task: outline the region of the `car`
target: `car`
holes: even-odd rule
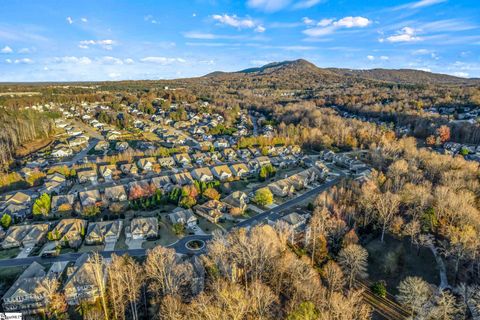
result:
[[[31,247],[29,247],[25,249],[25,251],[26,253],[30,253],[31,252],[33,248]]]

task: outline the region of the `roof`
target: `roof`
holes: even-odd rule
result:
[[[14,296],[23,296],[28,295],[34,293],[39,285],[41,285],[41,280],[46,276],[46,272],[43,266],[36,262],[32,262],[3,296],[3,299],[10,298]]]
[[[301,215],[296,212],[293,212],[289,214],[281,218],[281,219],[291,225],[295,225],[303,223],[307,222],[306,221],[306,219]]]

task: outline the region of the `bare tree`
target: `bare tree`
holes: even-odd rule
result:
[[[168,295],[181,297],[181,290],[191,279],[193,275],[193,266],[188,262],[181,262],[174,250],[158,246],[148,252],[147,259],[145,265],[145,269],[147,277],[152,280],[149,286],[151,292],[155,293],[159,298]]]
[[[455,319],[460,314],[461,310],[457,302],[455,297],[450,293],[445,291],[440,291],[438,295],[434,298],[434,305],[428,313],[428,319],[437,320],[448,320]]]
[[[406,307],[409,308],[412,317],[417,313],[421,311],[424,306],[431,298],[433,294],[433,290],[432,286],[422,279],[418,277],[407,277],[401,281],[398,287],[399,292],[397,296],[398,301]]]
[[[108,293],[110,300],[111,305],[113,312],[114,319],[125,319],[125,312],[126,298],[125,287],[122,282],[122,278],[119,271],[122,269],[123,261],[122,257],[113,254],[111,258],[111,262],[108,267]]]
[[[338,262],[342,268],[343,271],[347,277],[349,288],[351,288],[356,277],[362,278],[366,278],[368,275],[367,271],[368,263],[368,251],[361,246],[356,244],[353,244],[348,246],[341,250],[338,256]]]
[[[66,312],[68,307],[64,295],[59,292],[60,283],[56,278],[45,277],[41,282],[41,283],[36,289],[36,293],[44,297],[45,301],[46,309],[46,316],[50,319],[68,319],[68,315]]]
[[[96,285],[98,287],[99,291],[105,320],[109,320],[109,312],[107,304],[106,291],[106,267],[104,263],[103,258],[96,252],[90,256],[90,260],[89,262],[92,269]]]
[[[324,266],[321,273],[323,281],[328,289],[328,296],[330,297],[333,292],[340,292],[345,284],[344,276],[342,270],[338,265],[338,264],[333,261],[329,261]]]

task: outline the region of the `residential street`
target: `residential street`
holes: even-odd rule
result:
[[[238,223],[234,228],[248,228],[256,225],[268,218],[275,220],[280,218],[285,214],[289,213],[288,210],[294,207],[310,197],[320,193],[335,185],[341,181],[345,175],[343,174],[334,179],[308,191],[297,197],[289,200],[271,209]],[[58,261],[74,261],[83,254],[81,253],[67,253],[56,257],[44,258],[37,256],[22,258],[0,260],[0,267],[8,267],[29,265],[34,261],[41,263],[50,263]],[[212,239],[212,235],[189,235],[167,247],[174,248],[178,254],[200,254],[205,252],[205,248],[198,250],[191,250],[186,247],[187,242],[194,240],[207,241]],[[130,249],[124,250],[104,251],[100,252],[102,256],[107,258],[114,254],[120,255],[128,253],[131,256],[143,256],[147,253],[145,249]]]

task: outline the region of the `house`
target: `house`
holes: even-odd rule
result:
[[[104,199],[106,203],[120,202],[125,201],[128,199],[127,194],[123,185],[116,185],[118,186],[114,186],[105,188],[104,193]]]
[[[202,167],[204,168],[199,168],[192,170],[191,174],[194,179],[203,182],[208,182],[213,180],[215,178],[214,177],[211,171],[208,167]]]
[[[64,219],[60,220],[51,233],[52,239],[65,243],[69,246],[74,248],[79,247],[82,241],[82,235],[85,234],[85,230],[87,225],[87,221],[86,220],[71,218],[73,219]]]
[[[147,157],[149,158],[142,158],[137,161],[137,164],[139,168],[146,172],[151,171],[152,171],[155,164],[157,163],[155,158],[151,157]]]
[[[252,171],[249,169],[245,163],[240,163],[236,164],[233,164],[229,166],[234,177],[235,176],[237,178],[243,178],[247,176],[251,175]]]
[[[102,205],[102,198],[98,189],[94,189],[92,190],[84,191],[79,193],[80,202],[83,207],[96,206]]]
[[[120,165],[120,169],[123,174],[133,176],[137,176],[138,174],[138,168],[136,164],[132,163],[128,163]]]
[[[73,154],[73,150],[67,147],[57,147],[56,149],[52,151],[50,155],[53,157],[57,158],[61,158],[65,157],[70,156]]]
[[[158,176],[160,177],[155,177],[151,179],[152,183],[155,187],[157,189],[163,190],[164,193],[166,193],[170,191],[173,187],[173,185],[169,176]]]
[[[194,213],[204,218],[213,223],[217,223],[220,218],[222,218],[227,208],[226,204],[223,203],[217,200],[211,200],[201,205],[197,205],[193,207]]]
[[[115,150],[121,152],[122,152],[128,149],[129,147],[129,146],[128,142],[124,141],[118,141],[120,142],[116,142],[115,146]]]
[[[201,152],[198,152],[194,154],[193,153],[192,158],[193,162],[199,165],[202,165],[209,162],[210,159],[209,158],[206,154]]]
[[[97,180],[97,175],[96,170],[95,170],[92,168],[83,168],[85,169],[81,169],[77,170],[77,178],[79,182],[79,183],[83,183],[90,182],[93,184],[96,184]]]
[[[289,241],[294,244],[305,239],[305,231],[307,223],[306,215],[301,215],[297,212],[293,212],[283,217],[280,220],[283,225],[285,225],[290,234]]]
[[[46,306],[46,301],[45,290],[42,290],[43,281],[47,275],[45,267],[34,261],[25,269],[14,283],[5,293],[2,298],[2,304],[5,312],[20,312],[24,315],[36,313],[43,311]]]
[[[175,161],[173,157],[163,157],[165,158],[160,158],[158,159],[158,163],[159,163],[161,167],[167,168],[171,168],[171,167],[175,166]]]
[[[218,140],[214,141],[214,145],[213,143],[214,148],[219,149],[228,148],[230,146],[229,142],[225,139],[216,139]]]
[[[312,167],[293,175],[288,178],[287,178],[290,182],[295,188],[296,190],[300,190],[312,184],[313,182],[318,180],[324,176],[322,172],[318,169],[316,167]]]
[[[254,159],[258,164],[261,167],[271,164],[270,158],[267,156],[259,156]]]
[[[227,161],[232,161],[236,159],[237,157],[237,153],[231,148],[224,148],[222,152],[223,158]]]
[[[175,154],[173,157],[177,164],[183,167],[190,165],[191,161],[191,160],[190,156],[186,153],[183,153],[179,154]]]
[[[95,145],[94,150],[97,151],[104,151],[108,150],[109,146],[109,143],[107,141],[101,140],[103,141],[100,141]]]
[[[251,152],[247,149],[240,149],[236,151],[238,152],[237,153],[238,157],[244,160],[249,160],[252,156]]]
[[[84,253],[77,259],[72,267],[67,268],[67,277],[63,289],[67,304],[73,306],[78,305],[82,302],[88,302],[93,303],[100,297],[100,290],[98,286],[95,269],[95,265],[90,254]],[[101,264],[101,270],[102,280],[106,285],[106,270],[107,266],[105,264]]]
[[[284,197],[292,195],[295,191],[295,190],[294,186],[289,183],[287,179],[284,179],[271,183],[267,186],[274,195],[280,197]]]
[[[44,181],[43,186],[40,190],[39,192],[40,194],[47,193],[49,194],[56,193],[58,194],[66,185],[66,180],[65,176],[59,173],[55,172],[55,173],[47,175]]]
[[[108,165],[103,165],[98,167],[99,174],[106,180],[104,181],[112,181],[114,176],[116,175],[117,170],[116,165],[112,164]]]
[[[232,173],[228,166],[226,165],[220,165],[212,168],[212,172],[215,177],[216,178],[220,181],[225,181],[231,178],[232,177]]]
[[[176,209],[171,212],[173,213],[168,214],[170,221],[173,225],[177,224],[181,224],[188,228],[191,228],[197,225],[198,221],[197,217],[194,215],[192,209],[190,209],[176,208]]]
[[[229,205],[233,208],[240,210],[240,212],[244,212],[247,207],[247,204],[248,198],[247,194],[241,191],[236,191],[221,200],[223,202]]]
[[[75,196],[72,194],[67,194],[63,195],[53,196],[51,199],[51,211],[54,213],[62,213],[69,212],[73,209],[73,205],[75,200]]]
[[[127,233],[127,237],[129,237],[135,240],[143,239],[143,240],[152,238],[156,238],[158,235],[158,221],[156,217],[150,217],[148,218],[138,218],[132,219],[129,230]]]
[[[189,172],[181,172],[183,173],[178,173],[173,175],[172,179],[174,183],[181,186],[191,184],[195,181],[194,180]]]
[[[29,213],[32,202],[32,198],[29,194],[22,192],[16,192],[16,193],[5,196],[5,200],[0,207],[0,209],[3,213],[3,214],[7,213],[11,216],[15,216],[21,218],[25,217]]]
[[[6,234],[2,243],[2,248],[6,249],[11,248],[23,246],[24,247],[33,247],[44,240],[49,228],[48,224],[35,224],[33,225],[23,225],[11,226],[8,230]]]
[[[117,221],[112,221],[94,222],[89,224],[88,227],[85,238],[85,244],[96,244],[110,242],[116,242],[120,235],[123,225],[123,220],[115,220]]]

